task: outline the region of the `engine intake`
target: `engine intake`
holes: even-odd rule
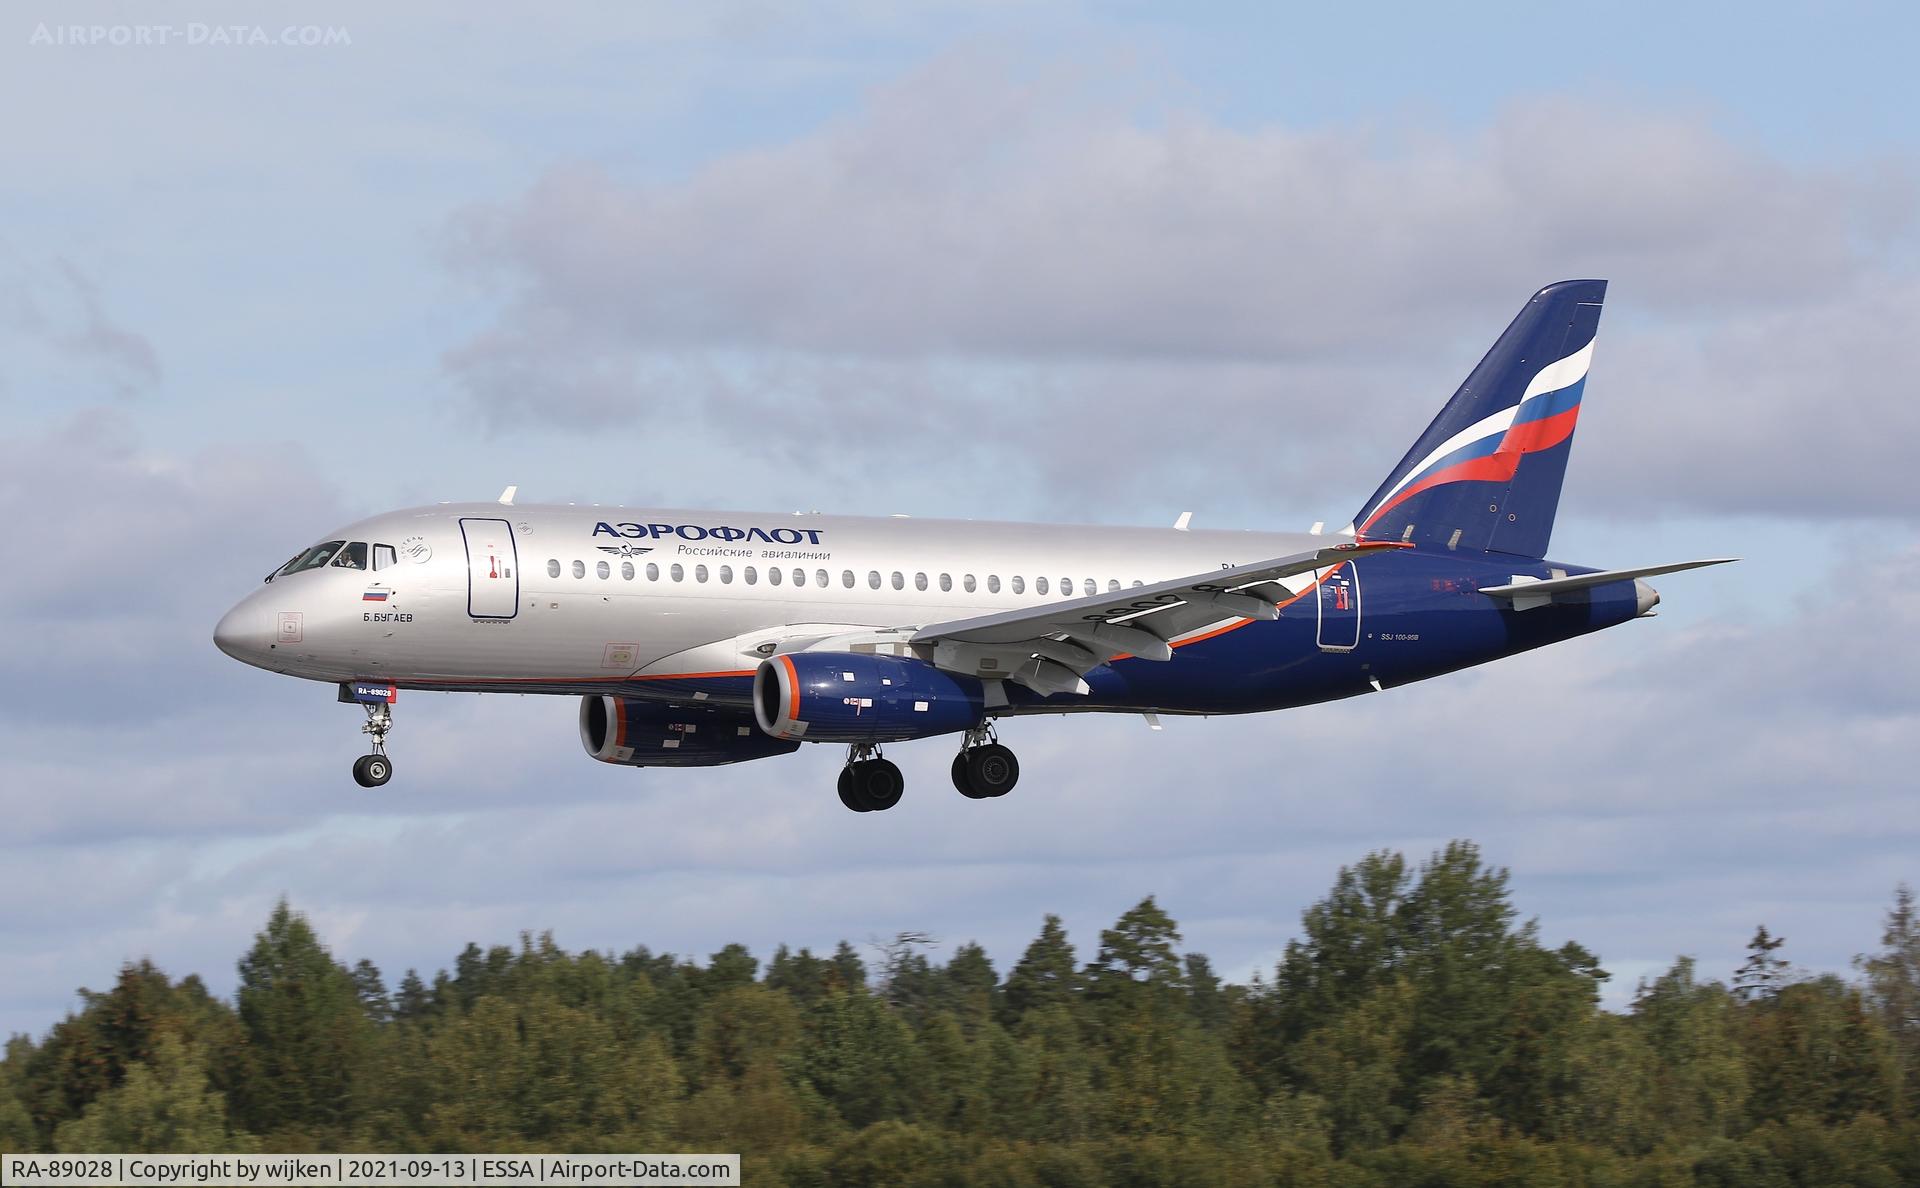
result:
[[[826,742],[875,743],[906,740],[972,729],[983,720],[984,695],[979,679],[950,673],[918,660],[869,654],[801,652],[773,657],[761,663],[754,679],[754,716],[762,731],[775,738]]]
[[[698,767],[724,765],[794,752],[800,744],[765,735],[754,727],[752,716],[744,712],[680,707],[611,696],[583,696],[579,719],[582,744],[591,756],[605,763],[639,767]]]

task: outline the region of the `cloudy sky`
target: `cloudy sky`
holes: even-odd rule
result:
[[[1339,866],[1383,846],[1421,854],[1456,836],[1479,840],[1549,940],[1580,939],[1616,973],[1612,1002],[1683,952],[1723,976],[1764,921],[1805,969],[1838,971],[1871,946],[1896,881],[1920,881],[1920,414],[1909,377],[1920,312],[1920,93],[1905,53],[1920,33],[1908,8],[1485,4],[1465,20],[1430,5],[1344,16],[1329,6],[1068,4],[610,5],[531,17],[464,4],[283,6],[253,45],[256,8],[182,0],[157,35],[151,6],[10,5],[0,34],[0,486],[16,564],[0,591],[0,1032],[40,1032],[131,957],[231,987],[234,961],[282,893],[347,957],[431,971],[462,946],[550,928],[566,946],[710,953],[729,942],[829,945],[912,929],[986,944],[1003,970],[1053,910],[1082,945],[1148,892],[1234,977],[1269,966]],[[272,566],[334,525],[393,506],[522,490],[521,499],[1151,523],[1295,529],[1349,517],[1534,287],[1589,274],[1613,281],[1554,554],[1603,566],[1737,552],[1743,565],[1666,579],[1661,618],[1368,700],[1235,721],[1031,720],[1008,727],[1026,779],[1005,801],[968,803],[946,787],[947,740],[897,747],[910,797],[893,813],[853,817],[832,796],[835,754],[681,773],[606,769],[580,753],[570,700],[416,695],[401,701],[395,783],[371,793],[349,781],[358,719],[326,689],[238,666],[211,648],[211,625]]]

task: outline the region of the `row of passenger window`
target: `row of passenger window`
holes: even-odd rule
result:
[[[813,570],[810,584],[808,571],[797,566],[789,571],[769,566],[763,573],[767,584],[778,587],[790,579],[792,586],[828,588],[833,584],[828,569]],[[692,580],[704,584],[717,575],[719,584],[733,584],[736,575],[733,566],[721,564],[711,571],[706,563],[691,566]],[[957,583],[951,573],[938,573],[932,580],[926,572],[915,573],[910,578],[917,591],[928,591],[935,582],[941,592],[951,592]],[[886,580],[880,571],[870,570],[865,577],[868,588],[880,591],[886,584],[896,591],[905,590],[909,576],[894,570]],[[1096,579],[1084,578],[1077,593],[1073,579],[1062,577],[1057,584],[1061,596],[1096,595],[1102,590]],[[745,585],[757,585],[763,574],[754,566],[743,566],[738,575]],[[962,574],[957,584],[965,593],[977,593],[982,583],[972,574]],[[672,582],[684,582],[688,576],[688,568],[674,562],[665,571]],[[1015,595],[1026,594],[1027,580],[1017,574],[1009,578],[1006,586]],[[1052,588],[1049,578],[1042,576],[1032,579],[1033,593],[1047,596]],[[992,595],[1002,592],[1002,581],[998,574],[989,574],[984,581],[985,590]],[[659,564],[650,562],[643,567],[646,581],[660,582],[663,572]],[[614,572],[611,563],[603,559],[594,565],[596,577],[608,581]],[[633,561],[620,562],[619,577],[628,581],[636,580],[637,572]],[[858,583],[856,572],[849,569],[839,574],[841,587],[854,590]],[[556,558],[547,562],[548,577],[558,579],[563,575],[563,563]],[[588,575],[585,561],[571,561],[571,577],[582,580]],[[1107,593],[1122,590],[1121,581],[1110,579],[1104,584]],[[1133,580],[1132,587],[1142,586],[1144,582]]]

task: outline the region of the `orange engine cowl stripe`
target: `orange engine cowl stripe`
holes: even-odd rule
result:
[[[781,717],[788,722],[797,722],[800,696],[800,684],[795,667],[789,657],[783,655],[778,658],[785,671],[786,678],[781,691]]]

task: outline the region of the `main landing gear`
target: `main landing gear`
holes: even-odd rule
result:
[[[999,743],[990,722],[967,733],[961,750],[952,762],[951,775],[955,788],[971,800],[1000,797],[1012,790],[1019,778],[1019,763],[1011,749]]]
[[[896,765],[882,757],[878,747],[871,744],[854,744],[849,747],[848,760],[838,779],[838,794],[844,806],[855,812],[885,811],[898,803],[904,793],[904,778]]]
[[[392,716],[390,703],[364,704],[367,720],[361,730],[371,737],[371,752],[354,761],[353,777],[360,786],[369,788],[383,786],[392,776],[392,763],[385,751],[386,736],[392,727]]]
[[[990,723],[966,733],[962,749],[953,762],[951,772],[954,785],[964,795],[974,800],[999,797],[1012,790],[1019,778],[1019,764],[1012,750],[999,743]],[[885,811],[900,802],[905,782],[898,766],[883,758],[877,745],[857,744],[849,746],[847,762],[838,779],[838,794],[843,805],[854,812]]]

